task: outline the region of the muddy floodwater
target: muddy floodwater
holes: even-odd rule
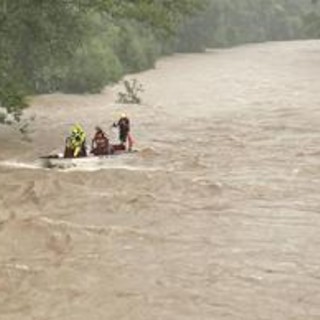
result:
[[[153,70],[128,77],[137,79],[144,87],[142,106],[125,106],[114,103],[121,85],[106,88],[102,94],[81,96],[57,94],[35,97],[26,115],[36,117],[32,124],[31,142],[20,141],[14,132],[0,127],[0,320],[320,320],[320,40],[261,44],[222,50],[213,50],[203,54],[176,55],[162,59]],[[105,128],[113,139],[115,134],[109,127],[123,110],[130,116],[138,153],[109,158],[104,164],[64,170],[42,169],[37,161],[38,156],[61,151],[70,124],[80,121],[90,137],[96,124]]]

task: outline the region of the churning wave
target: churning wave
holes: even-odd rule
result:
[[[16,169],[27,169],[34,170],[43,169],[39,164],[31,162],[23,162],[16,160],[8,160],[4,161],[0,161],[0,167],[4,167]]]
[[[159,167],[150,167],[133,165],[116,162],[106,159],[105,161],[101,161],[97,163],[86,161],[77,164],[70,162],[69,165],[66,161],[60,165],[58,165],[51,167],[46,166],[42,161],[36,160],[33,162],[25,162],[13,160],[0,161],[0,167],[3,167],[15,169],[41,170],[53,170],[63,172],[94,172],[102,170],[113,170],[136,171],[144,171],[153,172],[164,171],[168,171],[167,169]]]

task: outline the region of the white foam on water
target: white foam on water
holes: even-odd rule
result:
[[[58,170],[70,172],[94,172],[102,170],[116,170],[135,171],[144,171],[151,172],[166,171],[170,171],[163,168],[155,167],[154,168],[138,166],[129,165],[121,164],[115,164],[99,165],[100,164],[93,166],[76,166],[68,168],[62,169],[64,168],[59,168]]]
[[[81,163],[76,164],[70,162],[70,164],[65,163],[60,165],[54,166],[50,168],[45,166],[41,162],[37,160],[33,162],[21,162],[16,160],[12,160],[0,161],[0,166],[9,168],[18,169],[41,170],[52,170],[62,172],[96,172],[102,170],[115,170],[134,171],[138,172],[144,171],[153,172],[166,171],[170,171],[169,169],[158,167],[152,167],[136,166],[112,161],[109,159],[102,162],[94,163],[88,161]]]
[[[36,163],[22,162],[15,160],[7,160],[5,161],[0,161],[0,166],[5,167],[19,169],[25,169],[38,170],[45,169]]]

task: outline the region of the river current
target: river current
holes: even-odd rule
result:
[[[127,106],[115,103],[121,85],[107,87],[102,94],[83,96],[56,94],[35,97],[26,115],[33,116],[31,141],[22,141],[11,129],[0,127],[0,320],[9,320],[293,320],[320,320],[320,115],[320,41],[297,41],[249,45],[230,49],[210,50],[203,54],[177,55],[160,60],[155,69],[129,76],[138,80],[144,88],[142,105]],[[81,122],[90,137],[95,125],[100,125],[113,136],[110,126],[124,110],[132,120],[132,132],[139,152],[109,159],[103,166],[90,166],[66,170],[42,169],[36,158],[52,152],[60,152],[71,124]]]

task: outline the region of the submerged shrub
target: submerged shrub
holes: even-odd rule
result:
[[[130,104],[139,104],[141,103],[141,99],[139,95],[142,91],[143,93],[143,88],[141,84],[135,79],[134,79],[130,81],[125,79],[123,83],[124,85],[125,92],[119,92],[118,94],[118,98],[117,102],[119,103]]]

